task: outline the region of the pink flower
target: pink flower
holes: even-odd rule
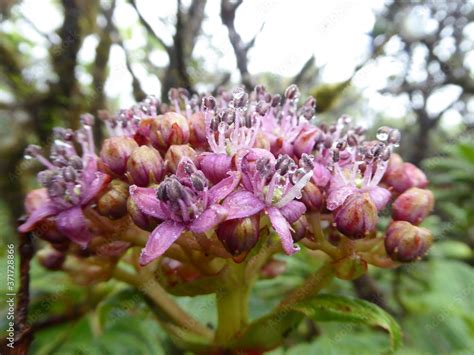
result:
[[[58,231],[72,241],[85,247],[93,236],[88,228],[82,208],[88,205],[107,184],[110,180],[109,176],[97,170],[97,157],[94,151],[94,144],[92,138],[92,118],[88,114],[82,117],[83,125],[82,129],[76,132],[76,139],[82,147],[82,156],[79,156],[73,144],[74,134],[71,130],[61,129],[55,129],[55,140],[52,146],[49,160],[42,155],[40,147],[31,145],[26,149],[26,158],[35,158],[48,168],[38,174],[38,180],[46,189],[48,197],[43,200],[41,205],[34,209],[30,214],[26,222],[19,227],[20,232],[24,233],[34,230],[38,223],[54,215]]]
[[[196,168],[193,162],[187,158],[183,158],[178,167],[176,174],[168,177],[159,185],[158,189],[152,188],[141,188],[134,185],[130,186],[130,194],[137,207],[145,214],[163,221],[152,232],[145,247],[142,251],[140,262],[144,266],[164,254],[169,247],[178,239],[183,232],[188,231],[195,233],[204,233],[212,229],[225,220],[228,214],[227,208],[220,205],[221,201],[234,190],[239,181],[237,172],[232,174],[214,186],[208,189],[208,181],[202,172]]]
[[[227,197],[222,205],[227,208],[228,212],[227,220],[239,219],[249,217],[264,211],[268,215],[274,229],[280,237],[283,248],[286,254],[291,255],[298,251],[299,247],[294,245],[290,225],[296,221],[306,210],[305,204],[294,199],[301,197],[301,192],[312,175],[312,158],[304,154],[300,161],[300,167],[288,156],[281,155],[276,161],[271,154],[270,157],[261,150],[252,150],[242,158],[240,167],[242,174],[244,188],[236,191]]]

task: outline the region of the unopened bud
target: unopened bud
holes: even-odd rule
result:
[[[175,144],[177,145],[186,144],[189,140],[189,125],[187,119],[182,115],[175,112],[168,112],[163,115],[160,115],[151,122],[150,133],[150,139],[154,147],[158,149],[165,150],[170,146]]]
[[[428,185],[428,181],[425,174],[418,168],[414,165],[410,163],[403,163],[397,168],[385,175],[385,181],[394,188],[396,192],[401,193],[407,190],[412,187],[424,188]]]
[[[302,192],[302,196],[301,200],[305,205],[308,211],[320,211],[323,201],[323,197],[320,189],[312,182],[308,182],[305,186]]]
[[[126,215],[127,211],[127,201],[129,193],[129,188],[128,184],[120,180],[116,179],[111,181],[107,188],[106,192],[101,196],[97,203],[97,209],[100,214],[111,219],[117,219],[122,217]]]
[[[291,224],[291,226],[292,232],[291,232],[293,240],[295,243],[306,237],[308,232],[309,226],[305,216],[303,214],[298,220]]]
[[[429,230],[425,228],[415,226],[405,221],[395,221],[391,223],[386,232],[385,239],[385,250],[392,260],[402,262],[410,262],[418,259],[425,255],[432,243],[432,236]]]
[[[257,215],[245,218],[226,221],[219,225],[216,231],[217,236],[225,248],[231,255],[236,256],[248,251],[255,246],[258,240],[259,232],[259,216]]]
[[[154,148],[146,146],[141,146],[133,151],[127,163],[127,174],[130,182],[138,186],[145,187],[151,184],[160,182],[165,169],[164,162],[159,152]]]
[[[204,114],[203,112],[197,112],[192,115],[189,120],[190,132],[189,142],[194,146],[198,146],[207,143],[206,128]]]
[[[303,129],[294,142],[294,153],[300,158],[304,153],[309,154],[313,151],[316,141],[322,134],[319,129],[315,127],[310,127],[312,128],[307,128]]]
[[[136,143],[134,139],[127,137],[112,137],[105,140],[102,147],[100,154],[101,159],[105,166],[112,172],[118,175],[123,175],[126,171],[127,161],[134,149],[138,148],[138,144]]]
[[[360,239],[374,232],[375,232],[378,219],[377,208],[370,198],[368,194],[362,193],[355,193],[348,197],[340,208],[336,211],[334,219],[337,229],[342,233],[351,239]]]
[[[401,220],[409,222],[415,225],[420,224],[434,208],[434,197],[432,191],[413,187],[401,194],[395,201],[392,206],[392,216],[394,220]]]
[[[175,173],[179,163],[183,157],[187,157],[191,159],[194,163],[196,160],[197,154],[195,150],[188,145],[171,145],[166,153],[165,158],[167,168],[169,172]]]
[[[49,270],[60,270],[65,260],[65,254],[55,249],[50,247],[45,248],[38,251],[37,256],[39,263],[44,267]]]

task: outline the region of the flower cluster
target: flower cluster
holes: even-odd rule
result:
[[[265,234],[279,237],[282,252],[291,255],[301,250],[299,245],[325,252],[332,257],[339,277],[354,278],[370,263],[381,266],[392,266],[399,262],[412,261],[424,255],[431,244],[431,233],[419,225],[434,207],[433,195],[426,187],[428,182],[422,171],[393,153],[400,141],[400,131],[387,127],[379,128],[373,141],[365,138],[365,130],[345,115],[331,125],[315,119],[316,101],[312,96],[299,105],[300,91],[292,84],[282,96],[269,94],[263,86],[257,86],[251,94],[241,88],[211,96],[190,95],[185,89],[171,89],[167,105],[152,96],[116,115],[101,112],[108,134],[97,155],[92,138],[93,116],[83,115],[80,130],[56,129],[49,159],[44,158],[38,145],[28,147],[27,156],[38,160],[47,168],[37,175],[43,188],[30,192],[26,200],[27,220],[19,229],[23,233],[33,231],[52,245],[42,260],[50,268],[64,268],[69,257],[78,258],[87,264],[92,275],[102,261],[112,264],[130,247],[144,244],[139,261],[142,266],[163,258],[168,266],[180,264],[177,248],[215,258],[233,258],[236,263],[244,260]],[[381,213],[391,210],[392,220],[384,233],[377,230]]]

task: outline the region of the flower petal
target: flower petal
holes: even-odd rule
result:
[[[232,163],[232,158],[226,154],[220,153],[202,153],[197,158],[199,165],[200,169],[211,182],[215,184],[222,180],[226,178],[227,174],[231,169]]]
[[[208,194],[209,200],[209,204],[219,203],[231,193],[233,192],[239,183],[240,179],[240,173],[236,172],[229,172],[229,176],[218,183],[209,189]]]
[[[87,246],[92,236],[87,226],[85,217],[80,207],[73,207],[62,212],[57,215],[56,220],[56,224],[59,232],[67,237],[72,241],[78,244],[83,247]]]
[[[284,252],[288,255],[292,255],[300,250],[299,246],[295,245],[291,233],[290,228],[291,228],[288,222],[282,214],[278,208],[271,207],[266,210],[270,219],[272,225],[275,230],[280,237],[281,242]]]
[[[291,224],[295,222],[300,218],[302,214],[306,213],[306,207],[303,202],[297,201],[292,201],[288,203],[284,206],[285,207],[280,208],[280,211],[287,221]]]
[[[227,209],[220,205],[216,204],[212,205],[207,209],[196,219],[189,225],[189,229],[193,232],[198,233],[203,233],[214,228],[217,225],[226,219],[227,215]]]
[[[379,211],[383,210],[389,201],[390,201],[391,195],[390,191],[384,188],[377,186],[373,186],[375,187],[371,187],[366,191],[369,193],[370,197],[377,208],[378,212]]]
[[[243,190],[234,192],[230,195],[224,200],[223,205],[228,211],[227,221],[228,220],[239,218],[243,218],[251,216],[259,212],[265,208],[265,204],[259,199],[254,196],[251,192]]]
[[[131,198],[135,203],[140,210],[145,214],[162,220],[167,219],[168,215],[161,207],[160,201],[158,199],[156,195],[156,190],[153,188],[143,188],[132,185],[129,189]]]
[[[348,196],[355,192],[356,188],[352,186],[348,185],[344,186],[343,186],[330,190],[327,200],[327,208],[331,211],[335,210],[337,208],[342,205]]]
[[[106,174],[96,171],[94,174],[95,178],[89,183],[87,181],[84,186],[85,190],[81,198],[81,205],[85,205],[95,198],[98,193],[110,182],[110,176]]]
[[[142,251],[140,257],[140,264],[143,266],[149,263],[164,254],[169,247],[177,240],[184,230],[186,228],[183,224],[168,220],[159,225],[151,234],[144,249]]]
[[[41,221],[58,213],[58,210],[54,203],[48,200],[48,201],[38,208],[33,211],[29,216],[25,223],[24,223],[17,228],[20,233],[24,233],[32,231],[37,223]]]

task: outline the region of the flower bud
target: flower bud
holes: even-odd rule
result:
[[[231,255],[236,256],[248,251],[255,246],[258,240],[259,232],[259,216],[254,214],[253,216],[240,219],[225,221],[218,226],[216,232],[218,238],[222,243],[224,247]]]
[[[288,155],[292,156],[293,154],[293,144],[286,140],[282,138],[278,138],[272,142],[271,145],[271,152],[272,152],[274,156],[284,155]]]
[[[363,238],[371,233],[375,232],[378,219],[377,208],[370,198],[368,194],[362,193],[355,193],[348,197],[340,208],[335,213],[334,219],[337,229],[342,233],[351,239],[359,239]]]
[[[150,139],[154,147],[158,149],[165,150],[172,145],[179,145],[188,143],[190,133],[187,119],[182,115],[175,112],[168,112],[163,115],[160,115],[151,122],[150,133]]]
[[[387,168],[385,174],[388,175],[389,175],[403,164],[403,160],[400,156],[400,155],[395,153],[391,153],[388,163]]]
[[[130,196],[127,201],[127,210],[133,222],[140,228],[147,231],[153,231],[158,224],[158,220],[145,214],[141,211],[133,200]]]
[[[37,255],[39,263],[44,267],[49,270],[55,271],[61,269],[63,264],[65,260],[65,254],[55,249],[50,247],[46,247],[38,251]]]
[[[194,146],[199,146],[207,143],[206,128],[204,114],[203,112],[197,112],[192,115],[189,120],[190,131],[189,142]]]
[[[302,195],[301,200],[306,206],[308,211],[320,211],[323,201],[323,197],[321,192],[319,188],[312,182],[308,182],[302,191]]]
[[[105,166],[109,169],[114,173],[118,175],[123,175],[126,171],[127,161],[131,154],[134,149],[138,148],[138,145],[134,139],[127,137],[112,137],[105,140],[102,146],[100,154],[101,159]]]
[[[425,228],[415,226],[405,221],[393,221],[387,229],[385,236],[385,250],[392,260],[402,262],[410,262],[418,259],[425,255],[432,243],[432,236],[429,230]]]
[[[385,175],[385,180],[389,185],[393,187],[396,192],[401,193],[407,190],[412,187],[424,188],[428,185],[428,181],[425,174],[418,168],[414,165],[410,163],[403,163],[388,174]]]
[[[434,208],[434,197],[432,191],[413,187],[401,194],[395,201],[392,206],[392,216],[394,220],[400,220],[409,222],[415,225],[420,224]]]
[[[113,270],[115,266],[115,262],[112,258],[98,257],[95,256],[83,258],[70,255],[66,260],[63,266],[63,270],[69,275],[76,284],[83,286],[91,286],[108,280],[111,278]]]
[[[353,280],[361,276],[367,272],[367,262],[359,257],[358,255],[355,254],[348,256],[341,259],[337,260],[332,264],[336,275],[339,279],[348,280]]]
[[[96,237],[91,240],[88,246],[88,248],[92,255],[103,257],[103,256],[108,257],[118,257],[124,254],[131,244],[129,242],[118,240],[109,239],[102,237]]]
[[[164,162],[159,152],[154,148],[146,146],[141,146],[133,151],[127,163],[127,173],[130,183],[134,184],[141,187],[145,187],[153,183],[158,183],[162,178],[164,171]]]
[[[103,216],[107,217],[111,219],[117,219],[122,217],[126,215],[127,211],[127,201],[129,193],[128,184],[118,179],[113,179],[110,183],[107,188],[107,190],[100,198],[97,203],[97,211]]]
[[[319,136],[321,136],[321,133],[319,129],[315,127],[311,127],[309,128],[304,128],[295,140],[293,145],[294,147],[294,152],[296,156],[301,157],[303,153],[310,154],[312,152],[316,141]]]
[[[164,287],[168,289],[172,294],[173,290],[173,287],[190,282],[200,278],[202,276],[193,266],[168,257],[162,257],[160,263],[160,270],[163,277],[162,282],[163,280]]]
[[[307,236],[309,226],[305,216],[303,215],[297,220],[291,224],[291,229],[292,229],[291,233],[293,240],[295,243],[299,241],[305,237]]]
[[[281,260],[271,259],[270,261],[265,264],[262,268],[260,272],[260,276],[263,278],[268,279],[272,279],[276,277],[285,272],[287,263],[285,261]]]
[[[197,161],[200,169],[211,182],[215,184],[227,177],[227,173],[231,170],[232,162],[232,158],[226,154],[206,153],[202,153],[197,157]]]
[[[195,164],[197,155],[196,151],[188,145],[171,145],[165,155],[166,167],[171,173],[175,173],[179,163],[183,157],[187,157],[191,159]]]

